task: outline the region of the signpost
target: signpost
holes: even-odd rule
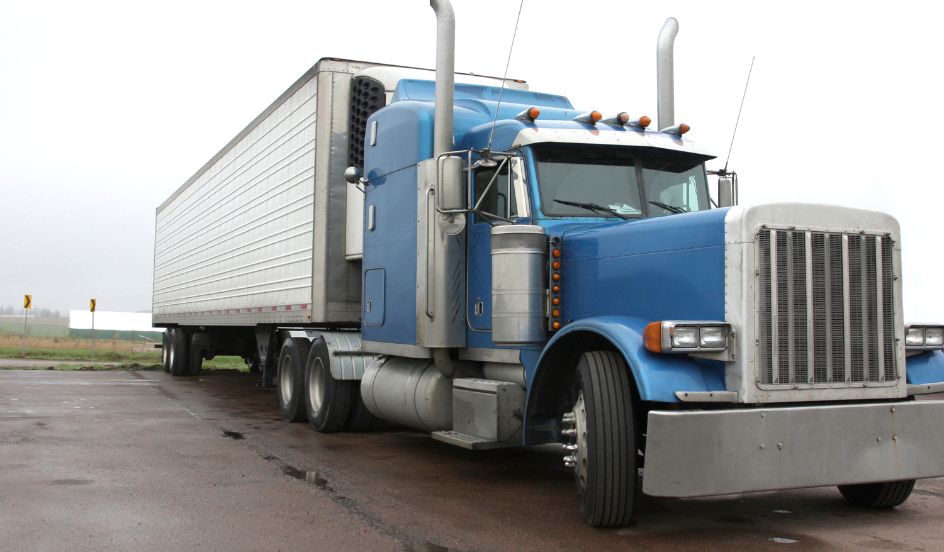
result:
[[[24,294],[24,327],[22,351],[22,355],[25,359],[26,354],[26,350],[28,329],[28,318],[29,312],[32,308],[32,298],[31,294]]]
[[[89,302],[89,307],[91,314],[91,332],[92,330],[91,353],[93,362],[95,358],[95,342],[94,325],[96,305],[96,298],[91,298]]]

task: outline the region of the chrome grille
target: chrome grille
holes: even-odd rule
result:
[[[765,385],[878,384],[897,379],[895,347],[893,259],[893,244],[890,236],[763,228],[756,236],[757,251],[758,347],[758,382]]]

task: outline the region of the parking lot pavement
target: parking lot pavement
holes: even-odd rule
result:
[[[575,511],[572,476],[561,464],[561,451],[555,447],[471,452],[436,442],[422,433],[389,429],[359,434],[316,434],[305,424],[287,424],[278,418],[273,390],[259,388],[257,378],[244,373],[210,373],[197,378],[174,378],[162,372],[96,372],[0,371],[0,549],[21,550],[392,550],[799,550],[838,549],[939,550],[944,534],[944,480],[921,480],[910,500],[894,511],[866,511],[847,504],[833,488],[681,500],[641,497],[635,523],[626,529],[596,530],[586,527]]]

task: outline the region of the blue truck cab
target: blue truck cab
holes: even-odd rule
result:
[[[643,471],[642,490],[649,495],[683,497],[836,484],[849,501],[889,508],[905,501],[917,478],[944,476],[944,444],[936,427],[944,412],[944,402],[914,400],[916,395],[944,390],[942,327],[905,325],[901,299],[901,238],[897,221],[882,213],[832,206],[790,203],[747,207],[712,203],[705,162],[713,158],[687,136],[688,127],[667,120],[650,130],[650,118],[575,109],[566,97],[520,89],[452,83],[450,65],[437,63],[437,80],[401,79],[388,104],[365,121],[364,167],[349,170],[350,181],[364,192],[362,349],[377,356],[365,370],[359,391],[366,407],[375,416],[430,432],[438,440],[473,450],[561,442],[566,466],[574,470],[580,511],[592,526],[624,525],[631,518],[639,468]]]

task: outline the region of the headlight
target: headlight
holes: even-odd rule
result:
[[[905,340],[906,350],[912,352],[918,352],[926,350],[931,350],[944,349],[944,326],[930,325],[908,325],[905,329]]]
[[[729,331],[729,327],[725,322],[703,321],[658,321],[647,324],[644,333],[644,345],[651,352],[670,353],[718,352],[726,350]]]

